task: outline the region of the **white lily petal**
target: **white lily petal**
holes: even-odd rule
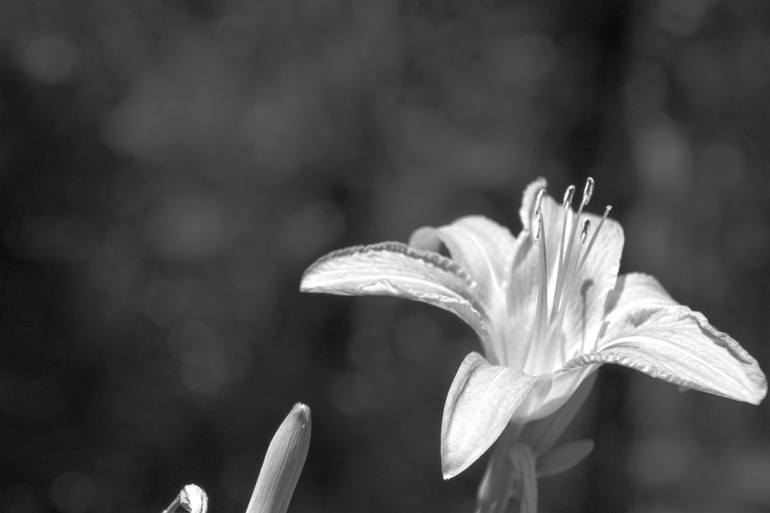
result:
[[[615,287],[608,297],[606,307],[606,320],[610,323],[618,323],[630,311],[641,306],[660,305],[675,305],[680,304],[673,300],[658,281],[652,276],[641,273],[630,273],[618,276]]]
[[[449,311],[457,315],[484,337],[486,328],[486,315],[475,293],[476,284],[465,271],[452,261],[436,253],[418,250],[396,241],[364,246],[356,246],[332,252],[320,258],[305,271],[300,287],[302,292],[315,292],[342,295],[376,295],[393,296],[420,301]]]
[[[462,362],[450,388],[443,412],[441,439],[442,470],[445,480],[453,477],[464,470],[483,454],[498,438],[510,420],[517,407],[523,402],[535,382],[534,378],[507,367],[492,365],[479,354],[472,351]]]
[[[519,213],[523,232],[529,232],[535,230],[532,223],[534,215],[535,200],[539,191],[547,188],[547,182],[545,178],[539,177],[533,181],[526,187],[522,196],[522,201]]]
[[[509,256],[515,251],[516,241],[508,229],[483,216],[467,216],[439,228],[423,227],[415,231],[410,239],[410,246],[422,249],[437,251],[439,242],[443,243],[449,251],[453,260],[466,270],[479,286],[486,305],[496,292],[505,278]]]
[[[598,351],[581,355],[566,363],[565,370],[592,363],[615,363],[639,370],[653,377],[685,387],[755,404],[764,398],[767,388],[766,378],[755,360],[730,336],[715,329],[703,315],[673,301],[654,278],[639,274],[623,276],[610,299],[611,310],[607,317],[606,331],[598,344]]]
[[[528,423],[524,428],[521,438],[531,445],[537,454],[544,454],[551,450],[571,422],[586,400],[596,380],[597,373],[592,372],[580,385],[563,406],[549,416],[540,420]]]
[[[545,477],[560,474],[569,470],[579,463],[592,452],[595,443],[589,439],[582,439],[563,444],[555,448],[537,459],[537,470],[538,476]]]

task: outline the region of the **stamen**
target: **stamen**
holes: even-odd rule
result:
[[[578,272],[582,271],[583,266],[592,248],[594,243],[597,238],[599,232],[612,209],[612,205],[606,205],[604,213],[592,236],[592,237],[584,253],[581,258],[578,268]]]
[[[589,202],[592,196],[594,189],[594,181],[592,177],[588,177],[585,184],[582,198],[581,203],[581,209],[586,206]]]
[[[537,222],[538,220],[538,233],[543,236],[539,238],[541,258],[541,283],[538,297],[535,324],[535,328],[532,333],[532,338],[529,344],[528,353],[533,350],[533,346],[541,340],[542,336],[545,332],[548,324],[548,300],[547,296],[548,284],[548,274],[546,245],[542,212],[538,211]],[[549,353],[541,349],[534,353],[545,357]],[[536,363],[541,366],[541,361]]]
[[[578,277],[582,272],[589,254],[607,217],[612,209],[612,205],[606,205],[605,211],[590,240],[584,252],[576,269],[571,283],[567,288],[567,294],[570,294],[578,281]],[[581,352],[585,351],[585,344],[586,342],[585,337],[581,341]],[[562,315],[561,319],[563,319]]]
[[[573,200],[575,189],[575,185],[570,185],[565,191],[563,198],[563,208],[566,210],[570,208]]]
[[[535,200],[534,208],[535,220],[537,224],[535,231],[535,240],[539,240],[542,234],[542,200],[545,193],[545,189],[540,189],[537,194]]]
[[[557,274],[551,313],[551,319],[553,320],[559,307],[561,293],[566,272],[567,259],[571,256],[574,241],[575,229],[571,229],[569,235],[567,231],[568,218],[571,214],[571,205],[575,190],[575,185],[570,185],[565,192],[563,201],[564,215],[562,226],[562,234],[559,247],[559,257],[556,263]]]
[[[589,229],[590,225],[590,219],[584,219],[583,225],[581,230],[580,241],[582,243],[584,243],[587,237],[587,233]]]

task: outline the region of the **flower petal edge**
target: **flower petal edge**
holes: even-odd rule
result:
[[[476,296],[476,284],[464,269],[451,260],[437,253],[415,249],[399,242],[385,242],[377,244],[354,246],[331,252],[318,259],[304,271],[299,290],[305,292],[354,296],[371,295],[394,296],[424,302],[451,312],[457,315],[481,335],[486,331],[486,314],[482,305]]]
[[[462,362],[450,387],[443,413],[441,435],[441,450],[442,470],[444,479],[450,479],[464,470],[479,458],[498,438],[509,422],[517,407],[524,401],[535,382],[535,378],[507,367],[492,365],[478,353],[472,351]]]

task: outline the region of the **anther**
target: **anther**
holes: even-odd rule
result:
[[[545,193],[545,189],[540,189],[537,194],[535,199],[534,208],[534,212],[536,225],[534,238],[537,240],[541,237],[542,233],[540,232],[542,231],[541,227],[543,223],[542,220],[542,200]]]
[[[581,206],[584,207],[588,204],[592,196],[594,189],[594,181],[592,177],[588,177],[585,184],[582,198],[581,202]]]
[[[541,206],[543,197],[546,191],[545,189],[540,189],[537,194],[535,200],[534,206],[534,210],[535,214],[536,214],[541,211]]]
[[[570,185],[566,190],[563,197],[563,207],[566,211],[566,209],[570,208],[573,200],[575,189],[575,185]]]
[[[580,241],[582,243],[584,243],[587,237],[587,235],[590,225],[590,220],[588,219],[584,219],[583,225],[581,230]]]

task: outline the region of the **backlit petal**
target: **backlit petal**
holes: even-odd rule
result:
[[[450,388],[444,409],[442,422],[441,447],[442,467],[444,478],[448,479],[460,473],[475,461],[495,442],[509,422],[517,407],[523,402],[533,385],[535,378],[506,367],[492,365],[476,352],[469,354],[461,364]]]
[[[304,292],[316,292],[343,295],[375,295],[394,296],[424,302],[452,312],[469,324],[484,340],[486,327],[485,315],[475,293],[476,286],[472,279],[454,262],[436,253],[417,250],[397,241],[365,246],[356,246],[332,252],[320,258],[305,271],[300,288]]]
[[[561,369],[553,373],[537,376],[536,381],[526,399],[516,411],[513,417],[513,421],[523,424],[548,417],[564,406],[575,393],[583,382],[597,369],[598,365],[588,363],[582,366],[576,366],[567,370]]]
[[[567,369],[588,363],[616,363],[639,370],[653,377],[686,387],[750,403],[757,404],[764,398],[767,389],[766,378],[755,360],[731,337],[715,329],[702,314],[674,302],[656,280],[650,276],[636,274],[623,277],[610,299],[614,304],[607,318],[608,324],[596,352],[579,356],[566,364]]]
[[[538,458],[537,465],[537,470],[538,476],[543,477],[556,475],[567,471],[579,463],[590,454],[594,447],[594,442],[589,439],[583,439],[572,441],[556,447],[552,450]]]
[[[469,273],[479,286],[481,295],[487,305],[492,300],[505,278],[506,266],[515,250],[516,241],[508,229],[483,216],[468,216],[459,219],[452,223],[438,228],[424,227],[415,231],[410,239],[410,245],[419,249],[438,251],[439,242],[443,243],[449,251],[453,260]]]

